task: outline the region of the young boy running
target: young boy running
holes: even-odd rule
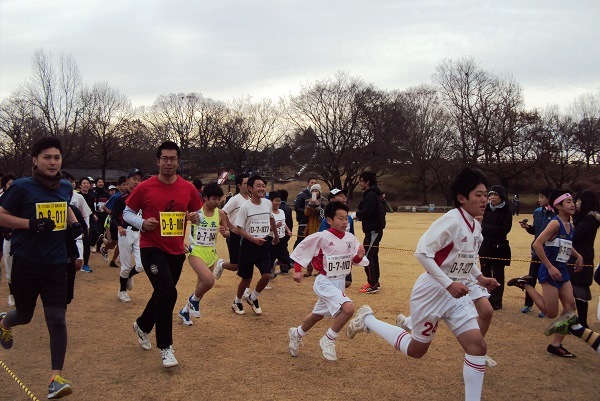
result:
[[[480,400],[484,376],[487,347],[477,322],[477,311],[468,293],[469,289],[461,281],[472,275],[482,287],[491,290],[498,286],[497,280],[483,276],[476,265],[477,252],[482,240],[481,226],[475,217],[483,215],[487,201],[487,180],[480,172],[466,166],[454,179],[451,188],[455,208],[436,220],[420,239],[415,255],[426,271],[416,281],[412,291],[410,302],[413,330],[411,334],[399,327],[377,320],[369,306],[365,305],[358,310],[356,315],[347,325],[347,336],[352,338],[361,331],[376,333],[401,352],[414,358],[420,358],[426,353],[436,332],[439,320],[443,320],[453,333],[465,351],[463,374],[465,386],[465,401]]]
[[[314,269],[319,273],[314,282],[313,288],[318,298],[313,310],[297,328],[292,327],[288,330],[290,355],[297,357],[302,339],[313,326],[325,317],[332,317],[333,321],[331,326],[320,340],[320,344],[324,358],[331,360],[337,360],[335,344],[339,332],[353,315],[355,307],[353,302],[344,294],[345,278],[351,271],[353,264],[365,266],[369,263],[365,256],[365,251],[359,240],[347,231],[349,208],[345,203],[334,201],[328,204],[325,209],[325,216],[330,227],[327,231],[318,232],[305,238],[294,250],[291,257],[295,262],[294,280],[299,283],[302,279],[302,268],[311,263]]]
[[[190,296],[187,303],[180,311],[178,315],[182,320],[184,325],[189,326],[194,325],[190,317],[200,318],[200,301],[207,292],[214,286],[215,278],[212,272],[213,268],[224,263],[223,259],[218,258],[216,250],[216,239],[219,232],[226,238],[229,231],[235,229],[228,220],[226,214],[218,208],[224,192],[216,182],[205,185],[203,193],[204,205],[199,211],[200,219],[199,224],[192,224],[189,237],[190,247],[189,263],[198,277],[195,290]]]
[[[571,217],[575,212],[575,204],[570,193],[565,190],[556,190],[550,195],[549,203],[557,214],[538,237],[532,245],[534,252],[540,259],[542,263],[538,271],[538,279],[542,287],[542,295],[532,286],[536,283],[530,275],[512,279],[508,282],[506,286],[516,286],[527,292],[538,307],[548,318],[555,318],[558,314],[559,300],[563,307],[563,313],[559,322],[570,319],[574,317],[575,301],[567,265],[568,260],[572,256],[576,257],[575,271],[581,271],[583,263],[583,258],[572,246],[572,241],[574,234],[574,229],[570,221]],[[563,357],[570,358],[576,357],[562,346],[564,334],[556,332],[552,342],[547,348],[547,354]],[[546,329],[545,335],[551,335],[555,322]]]
[[[272,276],[271,280],[276,276],[274,267],[277,260],[282,265],[289,266],[291,262],[289,252],[287,246],[288,242],[280,240],[287,237],[289,238],[292,234],[292,233],[286,224],[286,215],[280,208],[282,202],[280,193],[277,191],[271,191],[269,194],[269,199],[272,204],[272,211],[280,242],[276,245],[270,245],[270,254],[272,266]],[[267,242],[271,242],[274,237],[273,232],[270,232]],[[265,288],[270,289],[270,286]]]
[[[274,234],[272,244],[277,245],[279,238],[272,212],[272,205],[270,201],[264,198],[266,189],[266,181],[261,177],[257,175],[249,178],[247,185],[251,195],[250,201],[243,204],[240,208],[236,220],[238,234],[242,237],[240,248],[240,255],[237,274],[241,279],[237,289],[236,297],[231,307],[234,312],[239,315],[244,314],[242,299],[245,289],[249,287],[252,279],[254,265],[258,266],[261,276],[255,289],[246,299],[247,303],[251,306],[254,313],[258,315],[263,313],[258,301],[258,296],[267,285],[271,277],[271,270],[272,266],[267,239],[270,232]]]

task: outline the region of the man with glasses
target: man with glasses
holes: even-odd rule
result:
[[[133,324],[140,346],[146,350],[152,349],[148,335],[156,324],[156,341],[161,353],[163,366],[168,368],[178,365],[172,346],[172,315],[177,299],[176,285],[181,274],[185,256],[184,238],[186,221],[199,222],[198,210],[201,206],[201,200],[195,187],[176,174],[181,153],[179,146],[171,141],[166,141],[157,148],[157,163],[160,173],[139,184],[127,198],[123,219],[134,228],[141,230],[140,249],[142,264],[154,290],[143,312]],[[142,216],[137,215],[141,209]]]

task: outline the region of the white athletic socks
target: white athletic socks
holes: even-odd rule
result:
[[[331,340],[335,341],[337,339],[338,335],[339,334],[331,329],[333,328],[329,328],[326,334],[327,337]]]
[[[307,335],[307,334],[308,333],[303,330],[301,325],[299,326],[298,326],[296,330],[298,335],[300,336],[298,337],[303,337]]]
[[[191,296],[191,300],[197,302],[195,301],[199,301],[201,300],[197,297],[196,296],[194,292]]]
[[[401,328],[378,320],[371,314],[366,316],[365,321],[365,325],[370,331],[374,332],[387,341],[391,345],[398,350],[407,355],[408,344],[409,344],[412,338],[410,334]]]
[[[482,389],[484,377],[486,356],[476,356],[465,354],[463,370],[463,375],[465,386],[465,401],[479,401],[481,398]]]
[[[235,299],[235,303],[242,303],[242,300],[236,296]]]
[[[256,300],[256,298],[257,300],[260,293],[258,293],[255,289],[252,293],[251,295],[250,293],[249,299],[252,301]]]

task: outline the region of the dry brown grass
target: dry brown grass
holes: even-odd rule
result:
[[[298,358],[292,358],[287,351],[287,329],[300,323],[316,301],[310,278],[297,285],[290,275],[277,277],[273,289],[262,294],[263,317],[254,316],[250,310],[242,317],[229,310],[238,280],[232,272],[226,272],[202,303],[202,318],[194,321],[194,327],[184,327],[174,315],[174,347],[180,366],[169,370],[162,369],[158,351],[140,349],[131,324],[145,306],[151,288],[145,276],[137,276],[131,304],[122,304],[117,300],[118,270],[109,267],[94,253],[91,262],[94,273],[77,275],[76,297],[68,312],[69,345],[64,375],[73,381],[75,393],[67,399],[78,400],[345,400],[371,399],[458,400],[463,398],[462,362],[464,353],[443,323],[428,353],[422,360],[414,360],[399,353],[374,334],[357,336],[353,341],[342,336],[338,342],[338,362],[326,361],[321,354],[318,341],[328,327],[326,320],[317,325],[305,339]],[[509,287],[505,292],[504,309],[496,312],[488,338],[489,353],[498,361],[498,367],[486,371],[483,400],[594,400],[600,393],[600,356],[579,339],[568,337],[564,345],[578,356],[574,360],[566,360],[545,355],[548,339],[541,333],[549,321],[534,314],[522,315],[523,292]],[[407,313],[412,285],[422,270],[409,251],[382,250],[382,291],[376,295],[359,295],[358,288],[365,278],[361,268],[355,268],[355,283],[347,292],[357,305],[370,304],[380,319],[393,323],[398,312]],[[0,359],[41,399],[45,398],[49,367],[49,343],[42,310],[38,308],[31,324],[14,329],[15,345],[10,351],[0,350]],[[413,250],[422,233],[438,215],[426,214],[389,214],[382,246]],[[528,260],[531,237],[518,227],[516,221],[510,236],[514,258]],[[0,371],[0,400],[29,400],[27,396],[5,371]],[[187,263],[178,288],[180,294],[178,308],[193,289],[195,278]],[[600,288],[594,284],[590,315],[593,329],[600,331],[596,316]],[[525,274],[529,267],[527,262],[515,262],[508,268],[507,277]],[[5,303],[7,291],[4,281],[0,287],[0,300]],[[227,255],[221,238],[218,253]]]

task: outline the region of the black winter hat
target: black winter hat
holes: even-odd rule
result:
[[[506,189],[503,186],[499,185],[492,185],[489,190],[488,193],[488,195],[492,193],[495,193],[499,195],[503,201],[506,201],[507,197]]]

